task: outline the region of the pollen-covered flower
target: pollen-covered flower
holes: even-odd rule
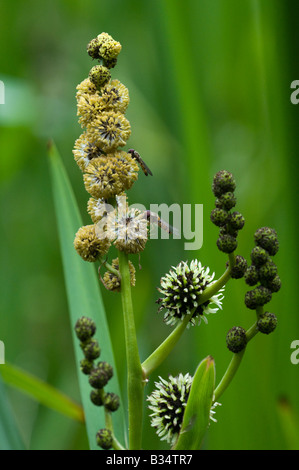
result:
[[[97,93],[97,89],[94,83],[93,84],[89,78],[85,78],[79,85],[78,83],[77,88],[76,86],[77,91],[76,95],[77,101],[81,95],[84,94],[93,94]]]
[[[74,158],[79,167],[83,171],[85,171],[92,160],[102,155],[102,150],[96,143],[92,141],[88,133],[84,132],[75,142],[74,148],[73,150]]]
[[[125,190],[129,189],[137,179],[139,169],[137,163],[125,152],[119,151],[114,154],[110,154],[93,159],[88,166],[83,177],[86,190],[94,199],[107,198],[121,194]]]
[[[82,128],[86,127],[91,122],[97,117],[101,110],[101,96],[97,93],[91,94],[83,93],[78,96],[77,103],[77,116],[79,116],[79,122]]]
[[[192,383],[192,378],[188,373],[184,375],[180,373],[177,377],[170,376],[168,381],[159,377],[160,381],[159,382],[155,382],[156,388],[147,399],[150,403],[149,408],[153,413],[150,415],[152,427],[156,428],[157,435],[163,440],[165,440],[172,445],[173,445],[177,438],[181,428],[184,413]]]
[[[160,305],[159,312],[165,309],[164,320],[167,324],[173,325],[183,320],[186,315],[193,313],[188,325],[199,325],[202,318],[207,323],[206,315],[217,312],[219,308],[222,308],[222,302],[224,288],[222,288],[206,302],[201,303],[201,298],[202,294],[206,288],[215,282],[213,279],[216,273],[209,274],[210,269],[202,266],[199,260],[192,260],[189,267],[187,262],[181,262],[177,267],[173,267],[161,280],[161,286],[158,290],[163,296],[156,301]],[[210,306],[214,304],[214,309]]]
[[[102,279],[102,281],[107,290],[113,291],[114,292],[118,292],[120,291],[121,283],[120,275],[118,275],[108,270],[107,270],[104,275]],[[132,262],[130,260],[129,262],[129,268],[130,274],[131,286],[135,286],[136,279],[135,278],[135,268]],[[117,258],[113,260],[111,264],[113,269],[115,269],[118,273],[119,271],[119,262],[118,258]]]
[[[124,114],[129,104],[129,91],[120,81],[115,79],[102,88],[101,93],[100,102],[101,100],[101,107],[102,111],[107,110],[112,110],[116,112],[119,112]]]
[[[138,253],[144,250],[148,237],[148,222],[145,213],[133,207],[128,207],[125,196],[124,198],[119,197],[118,208],[113,212],[109,213],[107,220],[107,238],[114,243],[115,246],[118,250],[133,254]]]
[[[131,133],[131,129],[129,121],[125,118],[123,114],[119,112],[109,111],[102,113],[94,120],[88,125],[87,129],[93,137],[95,141],[105,152],[109,152],[114,150],[120,146],[124,146],[129,138]]]
[[[110,245],[109,240],[105,239],[100,239],[96,236],[95,225],[88,225],[80,228],[76,234],[74,242],[74,246],[77,252],[85,261],[94,262],[99,258],[108,252]]]

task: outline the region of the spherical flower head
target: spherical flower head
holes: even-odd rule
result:
[[[89,164],[93,159],[97,158],[103,154],[102,150],[92,139],[90,135],[85,131],[75,142],[74,148],[73,150],[74,158],[77,164],[82,171],[86,170]]]
[[[237,353],[243,350],[246,346],[247,342],[246,331],[244,328],[238,326],[234,326],[236,327],[231,328],[227,334],[226,339],[226,343],[229,350],[234,353]]]
[[[86,94],[80,94],[77,99],[77,116],[79,116],[79,123],[83,129],[85,127],[90,123],[96,118],[101,111],[101,96],[97,93],[93,94],[89,94],[85,93]]]
[[[94,38],[88,43],[87,48],[87,53],[94,59],[98,59],[100,58],[99,54],[99,50],[100,44],[98,38]]]
[[[125,211],[121,210],[117,211],[115,216],[111,218],[111,224],[108,223],[108,228],[107,232],[110,240],[114,240],[114,246],[119,250],[129,254],[134,254],[139,253],[144,250],[148,239],[148,222],[143,212],[133,207]],[[110,214],[108,218],[109,220]]]
[[[247,269],[247,262],[245,258],[239,255],[237,255],[235,259],[235,265],[232,267],[231,272],[231,277],[235,279],[238,279],[243,277]]]
[[[176,377],[170,376],[168,381],[159,377],[160,381],[159,382],[155,382],[156,388],[147,398],[150,404],[149,409],[153,412],[150,414],[152,427],[156,428],[156,431],[161,440],[165,440],[172,445],[173,445],[177,438],[181,428],[184,413],[192,383],[192,377],[188,374],[184,375],[180,374]]]
[[[108,68],[102,65],[97,65],[93,67],[92,68],[89,73],[89,77],[90,81],[94,84],[97,90],[100,90],[102,86],[103,86],[107,83],[108,83],[111,78],[111,76],[110,72]]]
[[[77,100],[79,99],[82,94],[93,94],[97,93],[97,89],[94,83],[92,82],[91,81],[89,77],[85,79],[81,82],[81,83],[77,85],[76,90],[77,88],[76,96]]]
[[[263,248],[259,246],[255,246],[252,250],[250,255],[251,257],[252,262],[255,266],[259,267],[261,266],[269,260],[269,255],[268,251]]]
[[[224,233],[219,236],[216,243],[219,250],[225,253],[231,253],[237,249],[238,243],[236,238],[228,233]]]
[[[215,203],[216,207],[224,209],[227,211],[231,210],[236,204],[237,200],[233,192],[227,192],[223,194],[218,198],[217,198]]]
[[[257,327],[260,332],[264,334],[269,334],[274,331],[277,325],[277,317],[272,313],[268,312],[264,312],[259,318],[257,323]]]
[[[103,428],[98,431],[96,435],[96,439],[97,445],[105,450],[107,450],[111,448],[113,444],[113,438],[111,430],[107,429],[108,428]]]
[[[102,113],[87,126],[87,130],[92,134],[94,140],[99,147],[101,147],[104,152],[109,152],[113,151],[120,146],[124,146],[131,135],[131,129],[129,121],[125,118],[123,114],[119,112],[109,111]]]
[[[80,228],[76,234],[74,242],[74,246],[78,254],[86,261],[90,262],[94,262],[107,253],[110,246],[109,240],[105,239],[102,240],[97,237],[95,231],[95,225],[88,225]]]
[[[93,198],[98,199],[102,198],[107,199],[114,196],[119,195],[125,190],[129,189],[137,179],[139,169],[137,163],[125,152],[118,151],[114,154],[110,154],[92,160],[86,170],[83,178],[86,190]]]
[[[127,88],[123,84],[117,80],[113,80],[103,87],[101,91],[100,104],[102,111],[112,110],[110,111],[119,112],[124,114],[129,104],[129,92]]]
[[[99,44],[99,53],[100,57],[106,60],[110,60],[116,58],[120,52],[122,47],[120,43],[119,42],[114,40],[108,33],[104,32],[97,36],[97,40]]]
[[[121,282],[120,275],[118,276],[114,273],[108,270],[109,271],[106,271],[103,277],[102,281],[107,290],[113,291],[114,292],[119,292],[121,287]],[[129,262],[129,268],[130,274],[131,286],[135,286],[136,279],[135,278],[135,268],[132,262],[130,260]],[[117,258],[113,260],[111,264],[113,268],[119,272],[119,262],[118,258]]]
[[[267,250],[270,255],[270,256],[274,256],[277,252],[279,248],[279,244],[278,240],[277,233],[274,229],[267,227],[262,227],[256,231],[254,235],[255,244]]]
[[[95,224],[100,221],[104,218],[106,218],[109,212],[111,212],[112,208],[110,204],[108,204],[104,198],[100,198],[96,199],[92,197],[88,200],[87,207],[87,211],[90,216],[93,223]]]
[[[270,281],[274,279],[276,277],[278,269],[277,268],[276,264],[270,259],[268,261],[259,268],[259,277],[261,282],[264,281]]]
[[[212,190],[214,194],[218,199],[220,197],[224,194],[228,192],[234,192],[236,185],[233,175],[228,171],[226,170],[221,170],[214,175],[212,186]]]
[[[272,292],[267,288],[263,286],[259,286],[254,289],[245,293],[245,304],[247,308],[252,309],[257,309],[257,307],[265,305],[266,303],[270,302],[270,301],[272,297]]]
[[[224,288],[221,288],[218,293],[202,304],[201,299],[202,294],[209,285],[213,284],[214,273],[210,276],[209,269],[202,266],[199,260],[192,260],[189,266],[186,262],[182,262],[176,267],[174,267],[160,280],[161,286],[158,290],[163,296],[156,301],[160,306],[159,311],[166,310],[164,317],[165,324],[174,325],[181,321],[192,312],[194,312],[188,324],[188,328],[191,325],[199,325],[202,319],[207,323],[206,315],[217,312],[219,308],[222,308],[222,302]],[[214,303],[214,308],[211,307]]]
[[[104,404],[104,394],[102,390],[100,389],[92,389],[92,391],[90,393],[90,399],[92,403],[96,406],[103,406]]]
[[[252,266],[248,266],[245,272],[244,277],[245,281],[248,285],[253,286],[257,284],[259,280],[259,275],[258,268],[254,265],[250,265]]]
[[[242,229],[243,228],[245,223],[245,219],[243,215],[239,212],[237,211],[235,211],[229,215],[229,219],[228,222],[231,229],[234,230],[238,231]]]
[[[101,350],[100,348],[97,340],[90,338],[92,339],[89,339],[85,342],[81,343],[81,348],[85,357],[88,361],[92,361],[96,359],[100,356]]]
[[[88,375],[89,375],[93,368],[93,362],[85,358],[80,361],[80,369],[83,374]]]
[[[224,226],[227,222],[229,217],[229,213],[225,209],[221,208],[216,208],[212,210],[211,213],[210,217],[213,224],[219,227]]]
[[[281,286],[281,280],[278,274],[273,279],[269,280],[265,279],[261,279],[260,284],[269,289],[272,293],[278,292],[280,290]]]
[[[97,389],[101,389],[106,385],[113,375],[113,370],[111,366],[111,365],[104,361],[100,361],[97,366],[98,367],[93,368],[89,375],[89,383],[93,388]]]
[[[120,399],[118,395],[117,394],[108,392],[108,393],[105,394],[104,401],[104,405],[107,410],[112,412],[116,411],[119,407],[120,403]]]
[[[77,321],[75,325],[75,332],[78,339],[82,342],[89,340],[95,333],[96,331],[96,326],[94,321],[88,317],[82,316]]]

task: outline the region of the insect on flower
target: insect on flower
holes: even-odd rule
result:
[[[133,149],[129,149],[128,152],[129,153],[131,154],[132,158],[134,158],[140,165],[142,169],[142,170],[147,177],[149,175],[153,176],[152,172],[142,159],[140,155],[137,151]]]
[[[179,234],[178,230],[160,218],[159,215],[149,210],[148,210],[143,213],[143,218],[147,219],[149,223],[153,223],[157,225],[162,229],[168,233],[171,234],[178,236]]]

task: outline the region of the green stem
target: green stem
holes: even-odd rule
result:
[[[214,295],[228,282],[231,277],[231,270],[232,268],[235,264],[235,256],[233,252],[228,255],[229,259],[229,265],[226,270],[219,279],[205,289],[200,299],[199,305],[205,302],[211,298]]]
[[[186,315],[184,319],[176,327],[172,332],[160,345],[142,364],[143,372],[146,379],[165,359],[170,353],[179,340],[187,326],[194,312],[193,310],[189,315]]]
[[[124,320],[125,340],[126,346],[127,368],[128,411],[129,427],[129,449],[133,449],[137,450],[141,448],[142,428],[143,395],[144,381],[143,373],[139,356],[136,334],[131,293],[130,272],[128,262],[128,256],[123,252],[119,251],[118,255],[119,259],[119,265],[121,277],[121,294]]]
[[[216,388],[214,394],[214,402],[218,401],[219,398],[230,384],[238,369],[244,355],[246,348],[243,349],[243,350],[237,353],[234,353],[231,361],[222,379],[219,384]],[[246,333],[247,343],[258,333],[256,321],[249,329]]]
[[[114,450],[125,450],[124,448],[119,442],[114,435],[113,429],[113,425],[112,421],[111,412],[105,410],[105,425],[107,429],[108,429],[112,432],[112,436],[113,440],[112,446]]]

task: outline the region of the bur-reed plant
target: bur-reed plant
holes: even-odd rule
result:
[[[95,62],[87,77],[76,87],[77,112],[82,131],[75,143],[73,152],[75,161],[82,172],[82,179],[89,196],[87,209],[92,224],[79,227],[74,240],[74,248],[86,263],[99,262],[99,282],[112,293],[120,293],[122,303],[127,367],[128,443],[119,442],[114,433],[113,414],[118,412],[121,402],[120,397],[108,388],[114,373],[113,367],[105,359],[105,353],[93,335],[102,325],[82,314],[73,326],[82,351],[80,367],[90,386],[90,399],[95,407],[104,407],[105,427],[98,430],[94,438],[100,448],[107,449],[143,449],[142,439],[143,413],[146,385],[150,376],[162,363],[171,352],[186,329],[199,326],[202,321],[208,323],[208,316],[223,308],[226,283],[244,281],[248,287],[242,308],[255,311],[254,324],[246,331],[241,325],[235,325],[226,333],[226,343],[233,356],[225,373],[216,387],[215,362],[211,355],[201,360],[194,374],[186,373],[159,379],[153,392],[146,398],[151,422],[161,440],[165,440],[171,449],[179,450],[200,449],[204,435],[211,421],[215,421],[215,410],[223,393],[230,384],[240,364],[249,342],[257,333],[268,334],[276,329],[277,317],[265,308],[274,294],[280,290],[281,282],[273,259],[279,248],[277,233],[273,228],[262,227],[254,232],[250,263],[238,253],[238,235],[245,225],[244,215],[235,209],[237,204],[237,185],[233,174],[227,170],[220,170],[214,176],[211,189],[215,197],[215,206],[210,215],[210,221],[220,229],[215,248],[228,257],[223,274],[215,281],[213,273],[197,259],[182,261],[161,278],[157,302],[159,317],[172,329],[168,337],[145,359],[140,358],[135,327],[131,289],[135,288],[136,276],[135,261],[139,262],[149,240],[150,227],[153,223],[172,233],[172,229],[156,214],[130,206],[127,193],[137,180],[140,169],[146,177],[152,177],[152,172],[135,149],[125,149],[131,133],[131,125],[125,115],[129,102],[129,90],[117,79],[112,77],[122,45],[105,32],[88,42],[87,52]],[[118,257],[111,259],[112,248],[117,250]]]

